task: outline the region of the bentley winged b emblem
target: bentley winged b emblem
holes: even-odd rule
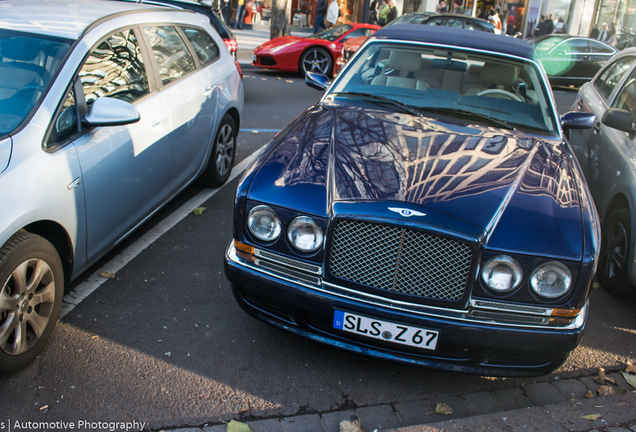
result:
[[[426,214],[421,212],[404,208],[399,208],[389,207],[388,209],[399,214],[404,217],[419,216],[426,216]]]

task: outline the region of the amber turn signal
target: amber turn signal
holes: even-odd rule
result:
[[[236,249],[243,252],[248,253],[253,255],[254,253],[254,247],[248,245],[240,242],[236,240],[234,240],[235,246]]]
[[[579,315],[581,309],[564,309],[554,308],[552,314],[550,315],[555,316],[562,317],[573,318]]]

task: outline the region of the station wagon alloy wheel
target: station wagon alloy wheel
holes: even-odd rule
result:
[[[626,297],[634,293],[634,288],[628,278],[627,260],[629,253],[631,234],[630,217],[629,212],[625,209],[620,209],[611,213],[606,219],[603,225],[602,237],[602,244],[599,264],[598,277],[599,281],[604,288],[613,294]]]
[[[61,262],[54,247],[45,239],[29,233],[19,233],[0,250],[0,273],[3,283],[0,293],[0,359],[2,359],[0,373],[10,373],[23,367],[42,351],[54,328],[60,312],[61,300],[63,293],[63,274]]]
[[[217,141],[215,157],[215,161],[218,173],[222,177],[226,175],[231,170],[234,153],[234,132],[229,124],[225,124],[220,130],[219,137]]]

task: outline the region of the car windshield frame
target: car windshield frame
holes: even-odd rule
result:
[[[335,41],[341,37],[346,34],[354,28],[354,26],[347,24],[341,24],[332,27],[328,29],[310,36],[311,39],[318,39],[330,41],[332,42]]]
[[[460,112],[473,111],[479,115],[491,117],[495,120],[508,124],[513,128],[527,133],[561,137],[562,133],[559,118],[545,72],[539,62],[534,59],[494,51],[423,42],[386,39],[376,39],[370,41],[358,50],[329,88],[322,100],[351,92],[356,93],[372,93],[392,99],[399,103],[418,110],[426,116],[431,116],[431,113],[445,111],[449,113],[454,109]],[[530,72],[528,88],[537,89],[532,94],[537,100],[524,99],[517,95],[518,100],[488,98],[456,91],[439,89],[429,85],[425,90],[396,86],[371,84],[373,78],[379,75],[371,67],[381,50],[393,50],[400,51],[421,50],[423,58],[430,60],[433,52],[438,65],[449,61],[449,68],[465,63],[484,63],[486,59],[513,67],[517,65]],[[388,76],[395,72],[386,62],[380,73]],[[437,55],[449,52],[455,53],[455,60]],[[417,79],[411,74],[409,79]]]
[[[0,64],[6,68],[5,73],[14,73],[22,78],[13,82],[14,87],[10,87],[10,83],[0,75],[0,96],[0,136],[10,135],[17,130],[30,118],[46,95],[66,60],[76,41],[69,39],[28,32],[0,28]],[[37,48],[37,52],[33,55],[27,54],[26,50],[20,49],[20,47]],[[9,46],[8,40],[22,41]],[[24,83],[32,78],[32,82]]]

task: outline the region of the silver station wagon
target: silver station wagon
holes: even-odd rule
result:
[[[52,333],[59,315],[65,286],[199,176],[208,186],[219,186],[228,179],[233,163],[244,98],[240,68],[205,15],[153,6],[104,1],[62,2],[3,1],[0,5],[0,227],[0,373],[11,373],[25,366],[41,352]]]

